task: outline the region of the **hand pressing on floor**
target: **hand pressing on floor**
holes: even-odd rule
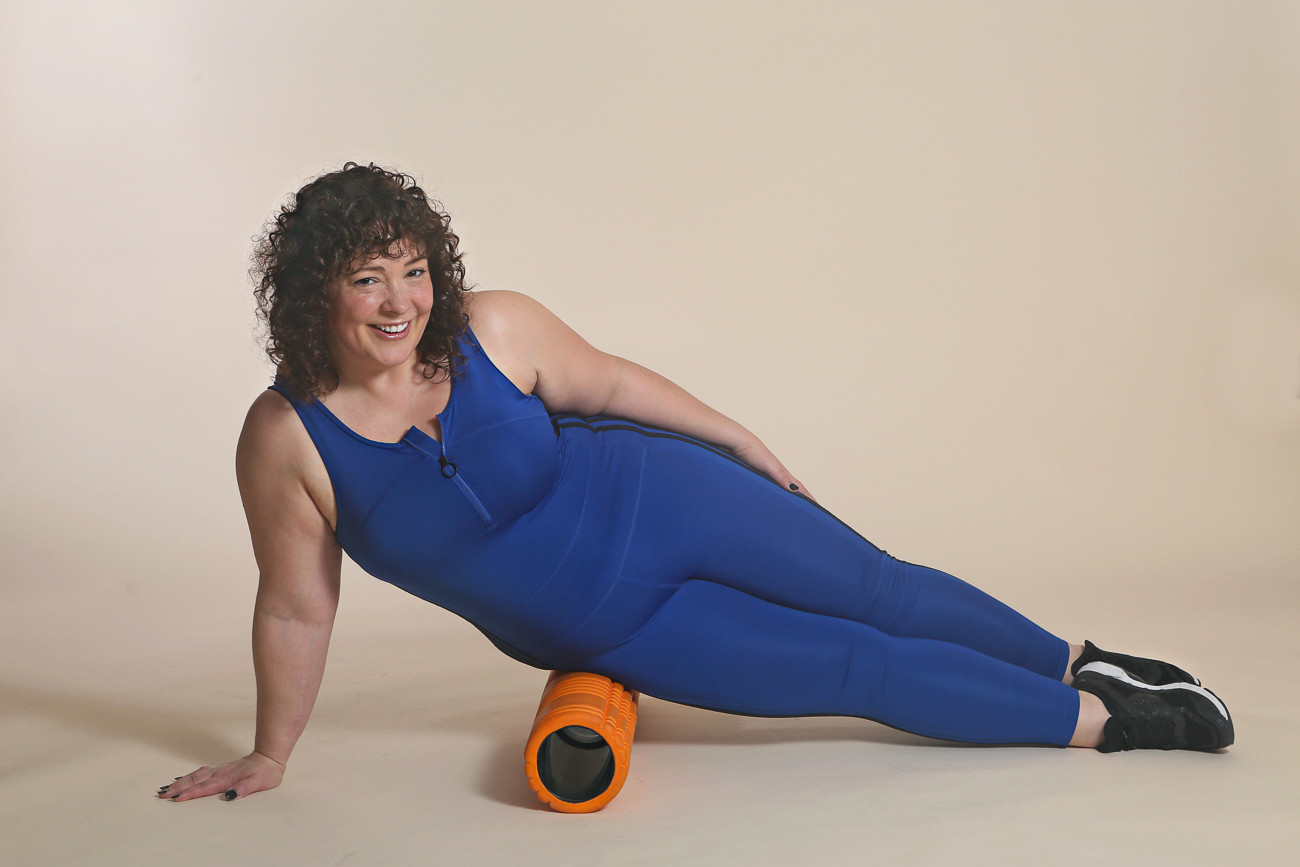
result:
[[[275,788],[282,780],[285,768],[282,764],[258,752],[254,751],[243,758],[214,767],[204,766],[160,788],[158,798],[179,801],[219,794],[226,800],[233,800],[256,792]]]

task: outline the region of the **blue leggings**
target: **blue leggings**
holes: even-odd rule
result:
[[[944,572],[894,559],[809,498],[777,486],[770,478],[688,438],[601,427],[593,419],[591,434],[605,449],[624,437],[643,455],[636,526],[613,589],[579,633],[587,638],[569,647],[567,666],[600,672],[649,695],[700,707],[755,716],[846,715],[869,718],[917,734],[964,742],[1068,744],[1078,720],[1079,693],[1062,683],[1069,645],[989,595]],[[626,623],[626,611],[646,612],[635,632],[601,648],[599,618]]]

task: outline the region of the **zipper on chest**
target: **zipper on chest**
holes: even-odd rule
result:
[[[446,478],[452,479],[460,488],[463,493],[477,511],[484,522],[490,524],[492,520],[491,516],[479,498],[474,492],[459,472],[456,464],[446,458],[445,443],[438,458],[441,474]]]
[[[443,439],[439,441],[440,451],[436,458],[443,478],[453,481],[477,512],[485,524],[490,525],[494,522],[490,513],[459,471],[457,464],[449,459],[446,452],[446,425],[442,428]],[[428,457],[436,457],[420,450]]]

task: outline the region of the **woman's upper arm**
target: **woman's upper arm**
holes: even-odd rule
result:
[[[309,460],[316,452],[290,404],[276,393],[266,391],[253,403],[245,420],[236,453],[237,477],[259,573],[258,609],[278,618],[319,621],[332,620],[337,605],[342,553],[329,524],[309,492],[306,481]]]
[[[552,412],[574,412],[581,415],[597,415],[605,409],[621,375],[620,359],[596,349],[541,303],[524,294],[505,290],[475,292],[473,313],[475,334],[489,333],[496,344],[507,347],[511,357],[535,378],[532,390]]]

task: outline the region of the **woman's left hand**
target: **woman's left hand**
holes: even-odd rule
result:
[[[756,439],[744,445],[732,448],[733,453],[741,460],[770,477],[784,488],[803,495],[816,502],[816,498],[795,478],[763,443]]]

